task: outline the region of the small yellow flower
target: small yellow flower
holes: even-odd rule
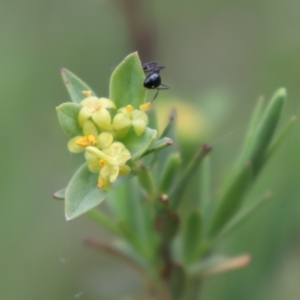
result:
[[[77,153],[83,152],[87,146],[93,146],[97,147],[101,149],[104,149],[108,147],[112,144],[113,140],[113,135],[109,133],[103,132],[99,134],[97,129],[95,125],[92,121],[88,120],[84,122],[83,127],[83,136],[77,136],[71,139],[68,144],[68,148],[70,152]]]
[[[84,122],[83,127],[83,136],[76,136],[71,139],[68,144],[68,148],[70,152],[77,153],[83,152],[87,146],[92,146],[96,145],[96,138],[98,134],[98,131],[95,125],[92,121],[88,120]]]
[[[110,108],[114,108],[115,110],[115,104],[110,100],[106,98],[99,98],[91,96],[86,98],[79,103],[83,106],[80,111],[78,117],[78,121],[80,126],[82,127],[85,121],[91,118],[100,129],[105,130],[111,130],[111,117],[109,111],[106,109]]]
[[[101,151],[95,147],[89,146],[86,149],[85,157],[87,161],[90,172],[99,173],[98,187],[106,190],[110,188],[112,183],[115,182],[118,176],[126,175],[130,173],[130,167],[125,164],[131,157],[130,152],[126,148],[121,142],[113,142],[110,146],[106,148]]]
[[[118,112],[114,118],[113,121],[113,128],[117,131],[119,138],[121,138],[125,136],[128,131],[131,127],[132,126],[135,132],[138,136],[141,136],[144,132],[148,123],[148,118],[145,112],[135,109],[130,105],[127,106],[122,108],[118,110]]]

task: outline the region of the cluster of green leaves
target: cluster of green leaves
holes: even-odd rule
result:
[[[265,110],[262,101],[259,101],[253,115],[241,154],[235,166],[216,199],[210,192],[210,161],[209,154],[212,150],[209,145],[202,145],[189,163],[182,163],[176,139],[176,111],[170,112],[169,123],[157,139],[153,133],[157,131],[156,112],[154,107],[149,113],[149,128],[138,142],[133,134],[126,145],[132,154],[132,175],[122,182],[118,181],[108,193],[96,188],[96,177],[83,165],[74,176],[65,191],[56,193],[56,197],[65,198],[67,219],[73,218],[85,212],[92,218],[116,237],[114,245],[110,245],[91,239],[86,240],[92,246],[123,259],[135,269],[144,281],[148,289],[175,299],[195,299],[193,286],[203,277],[247,265],[251,257],[246,255],[230,259],[213,252],[213,246],[220,236],[225,236],[253,214],[269,195],[265,195],[248,207],[243,207],[243,199],[261,170],[283,142],[286,134],[291,130],[295,117],[291,121],[277,138],[273,141],[273,135],[279,121],[286,95],[285,89],[281,88],[274,95]],[[110,99],[120,106],[126,104],[136,105],[144,102],[146,92],[142,85],[144,77],[138,56],[134,53],[126,58],[113,73],[110,86]],[[69,109],[57,108],[60,122],[68,123],[68,115],[78,112],[76,107],[81,90],[91,90],[69,71],[63,70],[62,75],[74,103],[62,104]],[[191,182],[195,182],[195,177],[200,191],[191,204],[185,196]],[[107,197],[108,214],[100,209],[89,210]],[[78,128],[72,129],[72,124],[68,124],[65,132],[71,137]]]

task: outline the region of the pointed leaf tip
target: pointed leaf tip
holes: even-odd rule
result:
[[[282,88],[284,87],[280,88],[277,90],[277,96],[281,96],[286,97],[287,93],[287,92],[286,88]]]
[[[60,190],[56,192],[52,195],[53,198],[57,200],[64,200],[65,198],[65,189],[61,189],[63,190]]]
[[[141,104],[145,103],[146,94],[146,90],[143,85],[145,76],[137,51],[128,55],[115,69],[112,74],[110,82],[110,99],[116,104],[117,108],[121,108],[130,104],[137,109]]]
[[[91,88],[78,77],[66,68],[62,68],[61,71],[61,76],[71,98],[72,102],[76,103],[80,103],[85,97],[82,93],[82,91],[90,91],[92,96],[96,96],[96,95]]]

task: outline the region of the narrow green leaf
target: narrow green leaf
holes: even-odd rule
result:
[[[91,173],[88,168],[87,163],[84,163],[77,171],[72,178],[68,185],[66,190],[65,205],[65,216],[68,221],[73,219],[85,213],[100,204],[106,197],[107,191],[99,189],[97,186],[99,174]]]
[[[185,264],[188,265],[195,262],[198,258],[200,252],[200,248],[202,239],[202,217],[200,211],[196,210],[192,211],[187,220],[182,233],[182,257]]]
[[[174,108],[173,110],[171,110],[169,117],[169,121],[167,125],[163,131],[160,136],[160,138],[162,138],[166,136],[170,137],[171,139],[176,140],[176,136],[177,118],[177,112]]]
[[[81,129],[78,123],[78,115],[81,108],[81,105],[74,103],[64,103],[62,104],[56,108],[58,120],[60,125],[62,129],[69,137],[73,137],[78,135],[82,135],[82,127]]]
[[[171,153],[168,158],[164,168],[162,172],[160,183],[159,190],[161,194],[167,194],[172,187],[176,182],[175,180],[180,166],[182,161],[179,153]]]
[[[241,168],[232,181],[229,186],[226,187],[221,197],[213,214],[212,222],[210,228],[210,235],[214,237],[239,209],[242,203],[243,198],[246,191],[253,178],[253,169],[252,165],[249,161]]]
[[[157,161],[158,161],[159,169],[165,168],[164,167],[166,162],[169,155],[172,153],[177,151],[177,138],[176,134],[177,124],[177,113],[175,109],[170,112],[169,119],[169,121],[166,127],[160,136],[160,140],[161,139],[165,137],[169,137],[172,141],[173,143],[162,152],[155,154],[155,155],[152,162],[151,163],[152,166]],[[160,170],[158,170],[158,171],[158,175],[160,178],[161,174]]]
[[[68,70],[62,67],[61,72],[61,73],[64,83],[66,86],[72,101],[72,102],[76,103],[80,103],[85,97],[82,93],[82,91],[90,91],[92,96],[96,96],[96,95],[88,85],[86,84],[74,74]]]
[[[139,170],[137,175],[139,182],[141,186],[145,191],[148,195],[150,197],[154,196],[156,189],[155,184],[150,171],[149,168],[144,165],[140,165],[140,170]]]
[[[229,259],[226,256],[214,254],[214,255],[209,256],[201,260],[199,263],[191,265],[187,270],[188,277],[193,279],[201,277],[206,271],[215,267],[223,263]]]
[[[257,129],[255,136],[249,150],[248,159],[253,163],[254,171],[258,167],[265,154],[265,152],[269,144],[279,121],[283,105],[286,99],[286,91],[283,87],[275,93],[268,106]]]
[[[117,222],[125,223],[132,229],[139,227],[140,207],[140,202],[141,196],[140,191],[138,188],[137,181],[135,177],[133,177],[125,183],[116,187],[110,191],[108,195],[107,204],[112,212],[116,217]]]
[[[198,204],[197,207],[203,211],[203,215],[205,214],[209,207],[211,202],[211,168],[210,157],[209,155],[204,158],[199,171],[199,182],[198,187],[200,191],[200,196],[198,200]]]
[[[150,128],[158,130],[158,126],[157,113],[156,103],[154,102],[152,102],[151,107],[151,109],[147,111],[148,119],[149,120],[148,127],[150,127]]]
[[[117,109],[131,104],[134,108],[138,109],[140,105],[145,102],[146,92],[147,91],[143,86],[143,84],[145,77],[137,51],[126,57],[116,68],[113,72],[111,77],[110,84],[110,98],[116,105]]]
[[[226,272],[231,271],[242,268],[248,265],[251,261],[251,255],[246,254],[231,258],[227,258],[223,256],[214,256],[210,257],[203,261],[190,267],[187,271],[190,279],[196,279],[201,277],[205,277]]]
[[[124,223],[120,223],[120,229],[125,240],[137,251],[145,258],[148,260],[152,260],[153,256],[153,249],[146,246],[146,245],[143,240],[139,238],[139,237],[135,231],[136,228],[133,229],[128,226],[128,225]]]
[[[174,189],[170,192],[170,197],[169,197],[172,201],[172,208],[176,210],[178,207],[183,197],[182,197],[185,191],[187,186],[191,179],[194,175],[195,172],[206,155],[210,152],[212,148],[211,147],[207,145],[203,145],[199,151],[197,152],[184,171],[179,181],[176,185]]]
[[[59,200],[64,200],[65,198],[65,193],[66,189],[61,189],[63,190],[60,190],[56,192],[53,194],[53,198]]]
[[[122,141],[126,148],[130,151],[131,155],[131,160],[135,160],[141,157],[150,147],[154,142],[156,139],[157,135],[157,131],[149,128],[147,127],[143,135],[141,136],[137,136],[135,132],[131,129]]]
[[[265,165],[266,163],[274,154],[281,146],[285,140],[287,136],[290,132],[294,125],[296,120],[297,120],[297,117],[293,116],[290,121],[286,126],[275,140],[271,145],[267,151],[263,159],[262,165]]]
[[[248,129],[242,152],[240,158],[240,162],[244,162],[247,158],[247,153],[249,150],[249,148],[252,143],[255,136],[256,131],[261,120],[261,118],[263,114],[264,101],[263,97],[259,97],[257,104],[253,113],[252,116]]]
[[[262,205],[264,205],[269,200],[271,196],[271,192],[267,192],[264,196],[257,200],[252,203],[247,207],[243,209],[224,227],[218,235],[217,238],[221,238],[228,234],[234,230],[239,227],[258,211],[258,209],[261,209]]]
[[[125,228],[129,227],[131,235],[129,235],[130,239],[133,232],[135,233],[135,241],[137,239],[147,247],[152,253],[156,249],[157,241],[157,237],[154,226],[153,217],[152,206],[146,201],[142,195],[136,178],[132,178],[132,179],[112,190],[108,195],[107,203],[112,211],[114,215],[116,215],[117,222],[121,224]]]
[[[207,155],[203,160],[200,166],[198,174],[197,174],[199,179],[198,182],[198,196],[194,202],[195,208],[199,209],[202,213],[203,223],[203,235],[207,235],[212,215],[214,210],[215,204],[214,197],[211,190],[211,164],[210,155]]]
[[[171,146],[173,142],[172,141],[170,138],[166,137],[155,141],[151,146],[143,155],[144,156],[145,156],[153,152],[156,152],[165,149],[167,147]]]

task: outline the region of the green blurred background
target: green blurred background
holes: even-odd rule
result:
[[[124,299],[128,295],[142,292],[141,284],[127,267],[84,246],[81,241],[86,235],[109,239],[105,232],[83,216],[70,223],[65,223],[62,203],[51,198],[52,193],[65,186],[78,163],[77,158],[68,154],[66,147],[67,139],[59,129],[54,107],[69,100],[59,74],[59,67],[66,67],[82,78],[102,96],[107,96],[110,75],[114,67],[129,53],[138,50],[143,61],[157,60],[168,67],[162,72],[163,82],[171,86],[171,90],[161,92],[156,102],[158,107],[173,104],[179,99],[199,110],[196,118],[197,134],[192,128],[184,134],[189,137],[184,143],[198,145],[203,137],[215,147],[212,155],[214,192],[227,175],[240,148],[249,118],[258,96],[262,94],[269,98],[278,87],[285,86],[289,92],[281,126],[300,111],[300,1],[261,0],[245,1],[222,1],[218,0],[190,1],[86,0],[18,1],[0,0],[0,64],[1,138],[0,281],[0,298],[7,300],[99,299],[104,300]],[[299,174],[300,160],[299,123],[295,128],[278,155],[270,163],[261,175],[249,197],[254,198],[269,190],[273,191],[273,199],[255,217],[237,231],[230,240],[219,246],[229,255],[250,253],[254,256],[251,265],[244,270],[208,279],[202,287],[203,299],[260,300],[300,299],[300,196]],[[191,119],[188,111],[179,109],[180,121]]]

